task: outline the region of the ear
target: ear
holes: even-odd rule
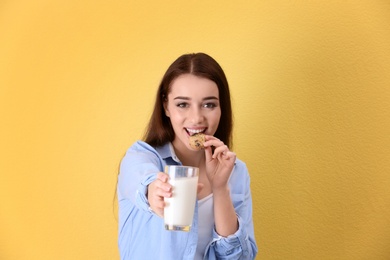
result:
[[[170,115],[169,111],[167,107],[168,107],[168,101],[167,100],[163,102],[163,106],[165,114],[167,117],[170,117]]]

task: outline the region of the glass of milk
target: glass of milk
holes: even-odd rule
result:
[[[165,229],[173,231],[189,231],[191,227],[193,219],[197,194],[197,188],[199,173],[199,168],[195,167],[187,166],[168,165],[165,167],[165,171],[169,176],[169,182],[172,186],[172,198],[165,198],[164,219]]]

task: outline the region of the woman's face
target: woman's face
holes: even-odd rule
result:
[[[207,135],[214,135],[218,127],[221,115],[221,110],[219,100],[219,91],[216,83],[208,79],[189,74],[185,74],[180,76],[172,82],[170,91],[167,100],[164,104],[165,113],[170,119],[175,135],[173,144],[176,149],[186,148],[193,150],[189,145],[189,136],[201,132]]]

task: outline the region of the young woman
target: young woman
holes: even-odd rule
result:
[[[236,157],[235,153],[230,150],[232,141],[232,112],[228,82],[220,65],[209,55],[201,53],[183,55],[173,62],[166,72],[159,86],[153,112],[143,141],[138,141],[129,148],[121,163],[118,182],[119,218],[119,247],[121,259],[160,259],[164,260],[199,259],[254,259],[257,253],[252,216],[252,204],[249,175],[245,164]],[[190,232],[164,230],[164,197],[172,197],[172,188],[168,182],[168,176],[163,172],[165,165],[185,165],[198,167],[200,171],[199,176],[197,200],[193,223]],[[197,151],[188,144],[190,136],[199,132],[204,133],[206,137],[203,150]]]

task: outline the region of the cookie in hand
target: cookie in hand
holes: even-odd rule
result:
[[[192,148],[196,150],[200,150],[204,148],[204,147],[203,143],[207,140],[205,140],[205,135],[202,133],[198,133],[191,136],[190,136],[189,140],[189,144]]]

